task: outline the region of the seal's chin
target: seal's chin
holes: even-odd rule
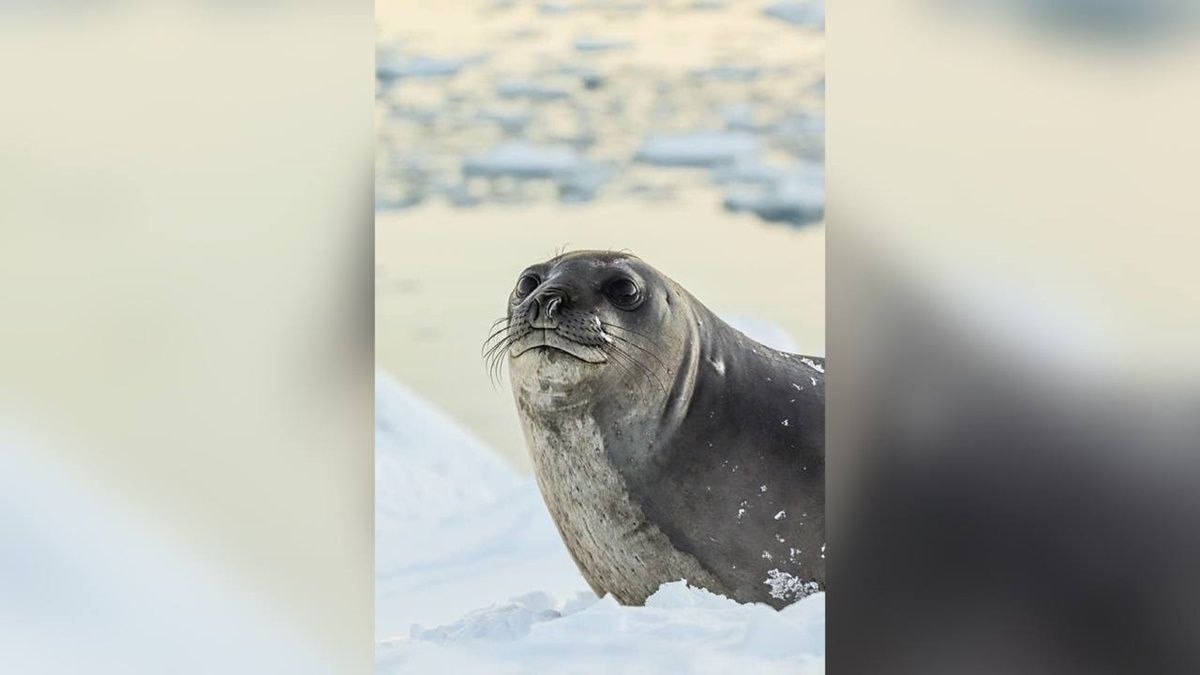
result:
[[[515,341],[509,348],[509,356],[514,359],[534,350],[551,350],[564,353],[587,363],[604,363],[609,359],[603,350],[597,346],[584,345],[561,335],[556,330],[534,329],[523,337]]]

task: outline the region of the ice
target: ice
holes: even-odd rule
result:
[[[780,181],[788,172],[788,167],[764,163],[755,157],[741,159],[731,164],[717,166],[713,170],[711,175],[714,182],[718,184],[750,184],[771,185]]]
[[[762,119],[762,115],[757,107],[749,103],[742,102],[723,106],[716,112],[724,119],[727,130],[760,133],[772,130],[773,124]]]
[[[577,78],[584,88],[590,90],[594,90],[600,88],[607,82],[607,78],[594,67],[586,64],[568,64],[561,67],[560,72],[573,78]]]
[[[751,211],[764,220],[801,225],[819,221],[824,217],[825,192],[822,172],[814,170],[798,170],[786,174],[756,191],[731,191],[724,200],[724,207],[732,212]]]
[[[544,102],[568,99],[571,94],[564,89],[546,86],[530,80],[521,80],[506,80],[498,85],[496,91],[501,98],[510,99],[526,99],[536,102]]]
[[[769,5],[762,10],[765,15],[782,20],[794,25],[823,29],[825,20],[825,10],[823,0],[812,0],[808,1],[789,1],[779,2]]]
[[[562,174],[556,178],[559,197],[561,201],[569,203],[577,203],[590,201],[595,198],[597,194],[612,178],[616,170],[613,165],[596,162],[591,162],[582,164],[573,171]]]
[[[727,17],[729,44],[753,44],[772,33],[791,32],[779,19],[804,22],[823,18],[822,4],[793,1],[740,4],[722,0],[646,3],[633,0],[536,0],[531,3],[504,3],[504,12],[485,0],[478,40],[435,47],[413,34],[400,41],[389,30],[377,49],[377,127],[381,154],[403,156],[419,149],[433,160],[424,172],[385,171],[376,191],[378,210],[437,208],[439,204],[482,209],[516,203],[619,201],[660,202],[677,198],[683,189],[702,201],[713,218],[748,223],[753,220],[805,224],[823,219],[823,188],[790,177],[797,163],[824,161],[822,67],[818,49],[725,50],[715,57],[698,52],[684,59],[666,58],[653,45],[666,34],[684,35]],[[665,33],[647,30],[625,13],[643,10]],[[528,143],[515,158],[507,154],[515,148],[489,145],[520,140]],[[794,46],[822,39],[815,30],[788,41]],[[678,167],[711,169],[708,182],[694,172],[677,171]]]
[[[571,2],[545,2],[539,3],[538,8],[542,14],[552,15],[565,14],[575,11],[577,7]]]
[[[748,82],[757,78],[760,72],[757,67],[749,66],[737,66],[725,64],[707,68],[691,70],[690,75],[696,81],[725,81]]]
[[[758,138],[751,134],[738,132],[703,131],[697,132],[652,135],[644,141],[637,153],[636,160],[646,163],[663,166],[696,167],[709,167],[734,161],[758,154],[761,150],[761,144]]]
[[[419,55],[405,56],[394,52],[382,51],[377,56],[376,73],[381,80],[388,81],[409,78],[425,78],[446,77],[458,74],[464,67],[484,61],[484,56],[476,55],[460,57],[435,57]]]
[[[518,141],[510,141],[498,145],[484,153],[468,157],[463,161],[462,173],[465,178],[490,178],[509,177],[521,180],[546,179],[555,181],[560,200],[564,202],[589,202],[615,173],[616,167],[608,163],[586,160],[571,147],[559,146],[544,146]],[[577,147],[587,147],[586,138],[563,139],[575,143]]]
[[[463,174],[469,177],[476,176],[490,177],[503,176],[511,176],[519,178],[553,178],[580,169],[582,161],[578,154],[570,148],[538,145],[516,141],[502,143],[483,153],[466,157],[463,163]]]
[[[620,39],[589,36],[576,39],[573,44],[575,50],[581,52],[602,52],[626,48],[630,42]]]
[[[508,134],[514,135],[522,133],[532,120],[532,113],[526,110],[517,110],[492,108],[479,112],[479,119],[497,124],[500,128]]]

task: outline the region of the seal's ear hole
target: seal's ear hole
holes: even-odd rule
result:
[[[605,296],[616,306],[622,309],[631,310],[640,305],[643,299],[643,295],[639,286],[634,280],[628,277],[621,276],[610,280],[604,288]]]
[[[535,290],[540,284],[539,278],[534,273],[524,273],[519,279],[516,286],[516,292],[519,297],[523,297],[527,296]]]

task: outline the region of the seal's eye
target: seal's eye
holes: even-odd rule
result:
[[[641,290],[632,279],[625,277],[618,277],[607,284],[605,288],[605,294],[613,304],[622,309],[633,309],[640,305],[642,298]]]
[[[527,296],[537,288],[540,282],[536,275],[530,274],[523,274],[517,282],[516,291],[517,295],[521,297]]]

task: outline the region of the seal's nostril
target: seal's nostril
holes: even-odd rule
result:
[[[531,324],[534,328],[553,329],[558,327],[558,318],[567,300],[565,294],[556,288],[548,288],[536,294],[530,303],[529,315]]]

